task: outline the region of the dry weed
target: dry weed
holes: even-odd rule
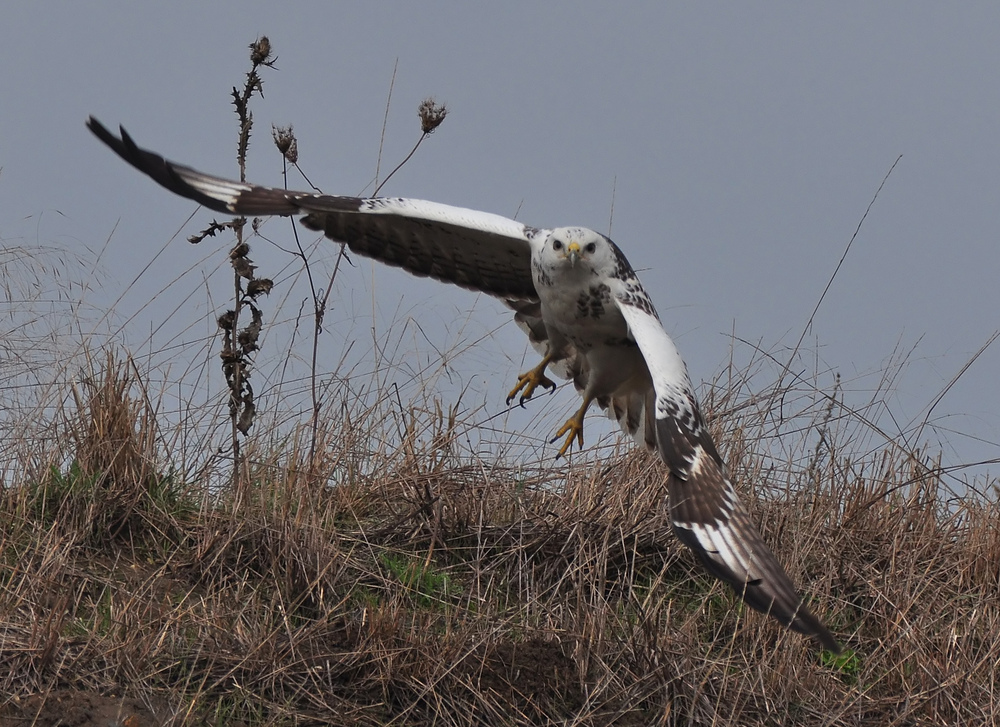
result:
[[[730,724],[989,723],[998,717],[994,699],[1000,620],[996,503],[972,496],[946,501],[934,461],[891,445],[861,461],[827,438],[830,456],[781,470],[770,465],[766,442],[748,434],[748,416],[714,418],[735,471],[764,495],[753,511],[792,576],[851,649],[846,658],[828,662],[805,640],[750,611],[704,574],[670,534],[663,507],[662,469],[644,453],[631,452],[568,467],[555,480],[543,462],[533,471],[475,459],[455,445],[460,420],[434,404],[414,406],[397,448],[372,452],[358,417],[324,420],[315,458],[311,426],[246,447],[249,486],[238,489],[191,481],[163,496],[167,453],[140,372],[130,359],[107,354],[92,378],[77,385],[64,436],[47,460],[71,464],[5,488],[0,634],[8,714],[31,695],[72,687],[144,699],[164,724],[244,723],[403,724]]]

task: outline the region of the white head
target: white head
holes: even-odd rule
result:
[[[575,227],[554,228],[537,253],[537,259],[543,270],[550,275],[589,277],[595,275],[608,275],[617,267],[617,257],[609,240],[601,234],[585,228]]]

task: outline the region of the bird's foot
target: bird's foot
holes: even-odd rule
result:
[[[516,386],[508,395],[505,402],[509,405],[514,398],[520,393],[519,405],[523,406],[524,402],[532,397],[536,389],[540,386],[552,390],[556,389],[556,384],[545,375],[545,370],[549,362],[547,357],[536,367],[520,375]]]
[[[567,421],[557,432],[549,444],[553,444],[565,435],[566,439],[556,456],[556,459],[563,457],[571,450],[574,440],[576,440],[580,449],[583,449],[583,418],[585,407]]]

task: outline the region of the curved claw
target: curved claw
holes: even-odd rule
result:
[[[551,356],[546,356],[538,366],[520,375],[516,387],[511,390],[506,399],[507,406],[520,392],[519,406],[524,406],[524,402],[530,399],[539,385],[550,390],[555,390],[556,384],[545,375],[545,369],[551,360]]]
[[[583,435],[583,409],[567,421],[557,432],[554,437],[549,443],[553,444],[566,434],[566,438],[555,459],[558,459],[564,456],[571,450],[574,439],[578,442],[579,449],[583,449],[584,444]]]
[[[583,434],[583,424],[585,415],[590,405],[594,398],[593,394],[588,392],[584,396],[584,400],[582,404],[575,414],[569,419],[565,423],[557,432],[554,438],[550,440],[550,444],[554,444],[559,438],[565,435],[566,439],[556,456],[557,460],[565,455],[571,450],[574,439],[578,442],[578,446],[582,450],[584,445]]]

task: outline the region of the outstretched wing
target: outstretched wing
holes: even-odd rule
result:
[[[497,296],[519,311],[538,299],[532,280],[530,265],[532,238],[549,233],[497,215],[415,199],[391,198],[362,198],[291,191],[243,183],[212,176],[167,160],[153,152],[138,147],[122,128],[120,139],[91,116],[86,126],[119,156],[169,190],[218,212],[247,216],[304,215],[302,224],[348,246],[352,251],[413,273]]]
[[[531,275],[531,240],[549,233],[500,216],[429,202],[396,198],[361,198],[288,191],[232,181],[202,173],[138,147],[122,128],[119,139],[91,116],[87,127],[121,157],[169,190],[219,212],[241,215],[304,215],[303,224],[349,246],[352,251],[409,271],[499,297],[515,310],[515,318],[535,345],[545,345],[546,333]],[[735,493],[700,414],[684,364],[624,257],[620,253],[620,275],[615,285],[615,298],[651,373],[655,391],[655,443],[669,470],[669,496],[673,527],[679,538],[696,553],[709,571],[732,586],[752,607],[769,614],[796,631],[815,636],[826,648],[836,651],[840,648],[833,636],[806,610],[786,574],[754,528]],[[617,402],[602,402],[630,432],[645,431],[647,444],[654,443],[642,421],[631,422],[628,411],[644,411],[644,401],[619,411]],[[555,372],[577,380],[586,375],[584,358],[573,353]]]
[[[815,637],[826,649],[839,653],[841,647],[831,633],[807,609],[784,570],[751,521],[727,475],[725,466],[706,428],[684,364],[674,344],[663,328],[638,280],[633,277],[623,281],[616,294],[616,301],[649,368],[656,393],[655,427],[657,450],[668,467],[669,505],[674,532],[680,540],[692,550],[710,573],[728,584],[753,608],[773,617],[792,630]]]
[[[531,240],[548,236],[550,230],[534,228],[498,215],[426,201],[398,198],[360,198],[276,189],[219,178],[167,160],[154,152],[138,147],[122,127],[117,137],[92,116],[86,126],[123,159],[167,189],[217,212],[249,216],[282,215],[303,215],[302,224],[347,245],[353,252],[425,276],[496,296],[514,310],[514,318],[535,348],[546,354],[549,339],[530,272]],[[563,359],[553,362],[550,371],[573,382],[582,389],[587,374],[585,358],[569,347]]]

